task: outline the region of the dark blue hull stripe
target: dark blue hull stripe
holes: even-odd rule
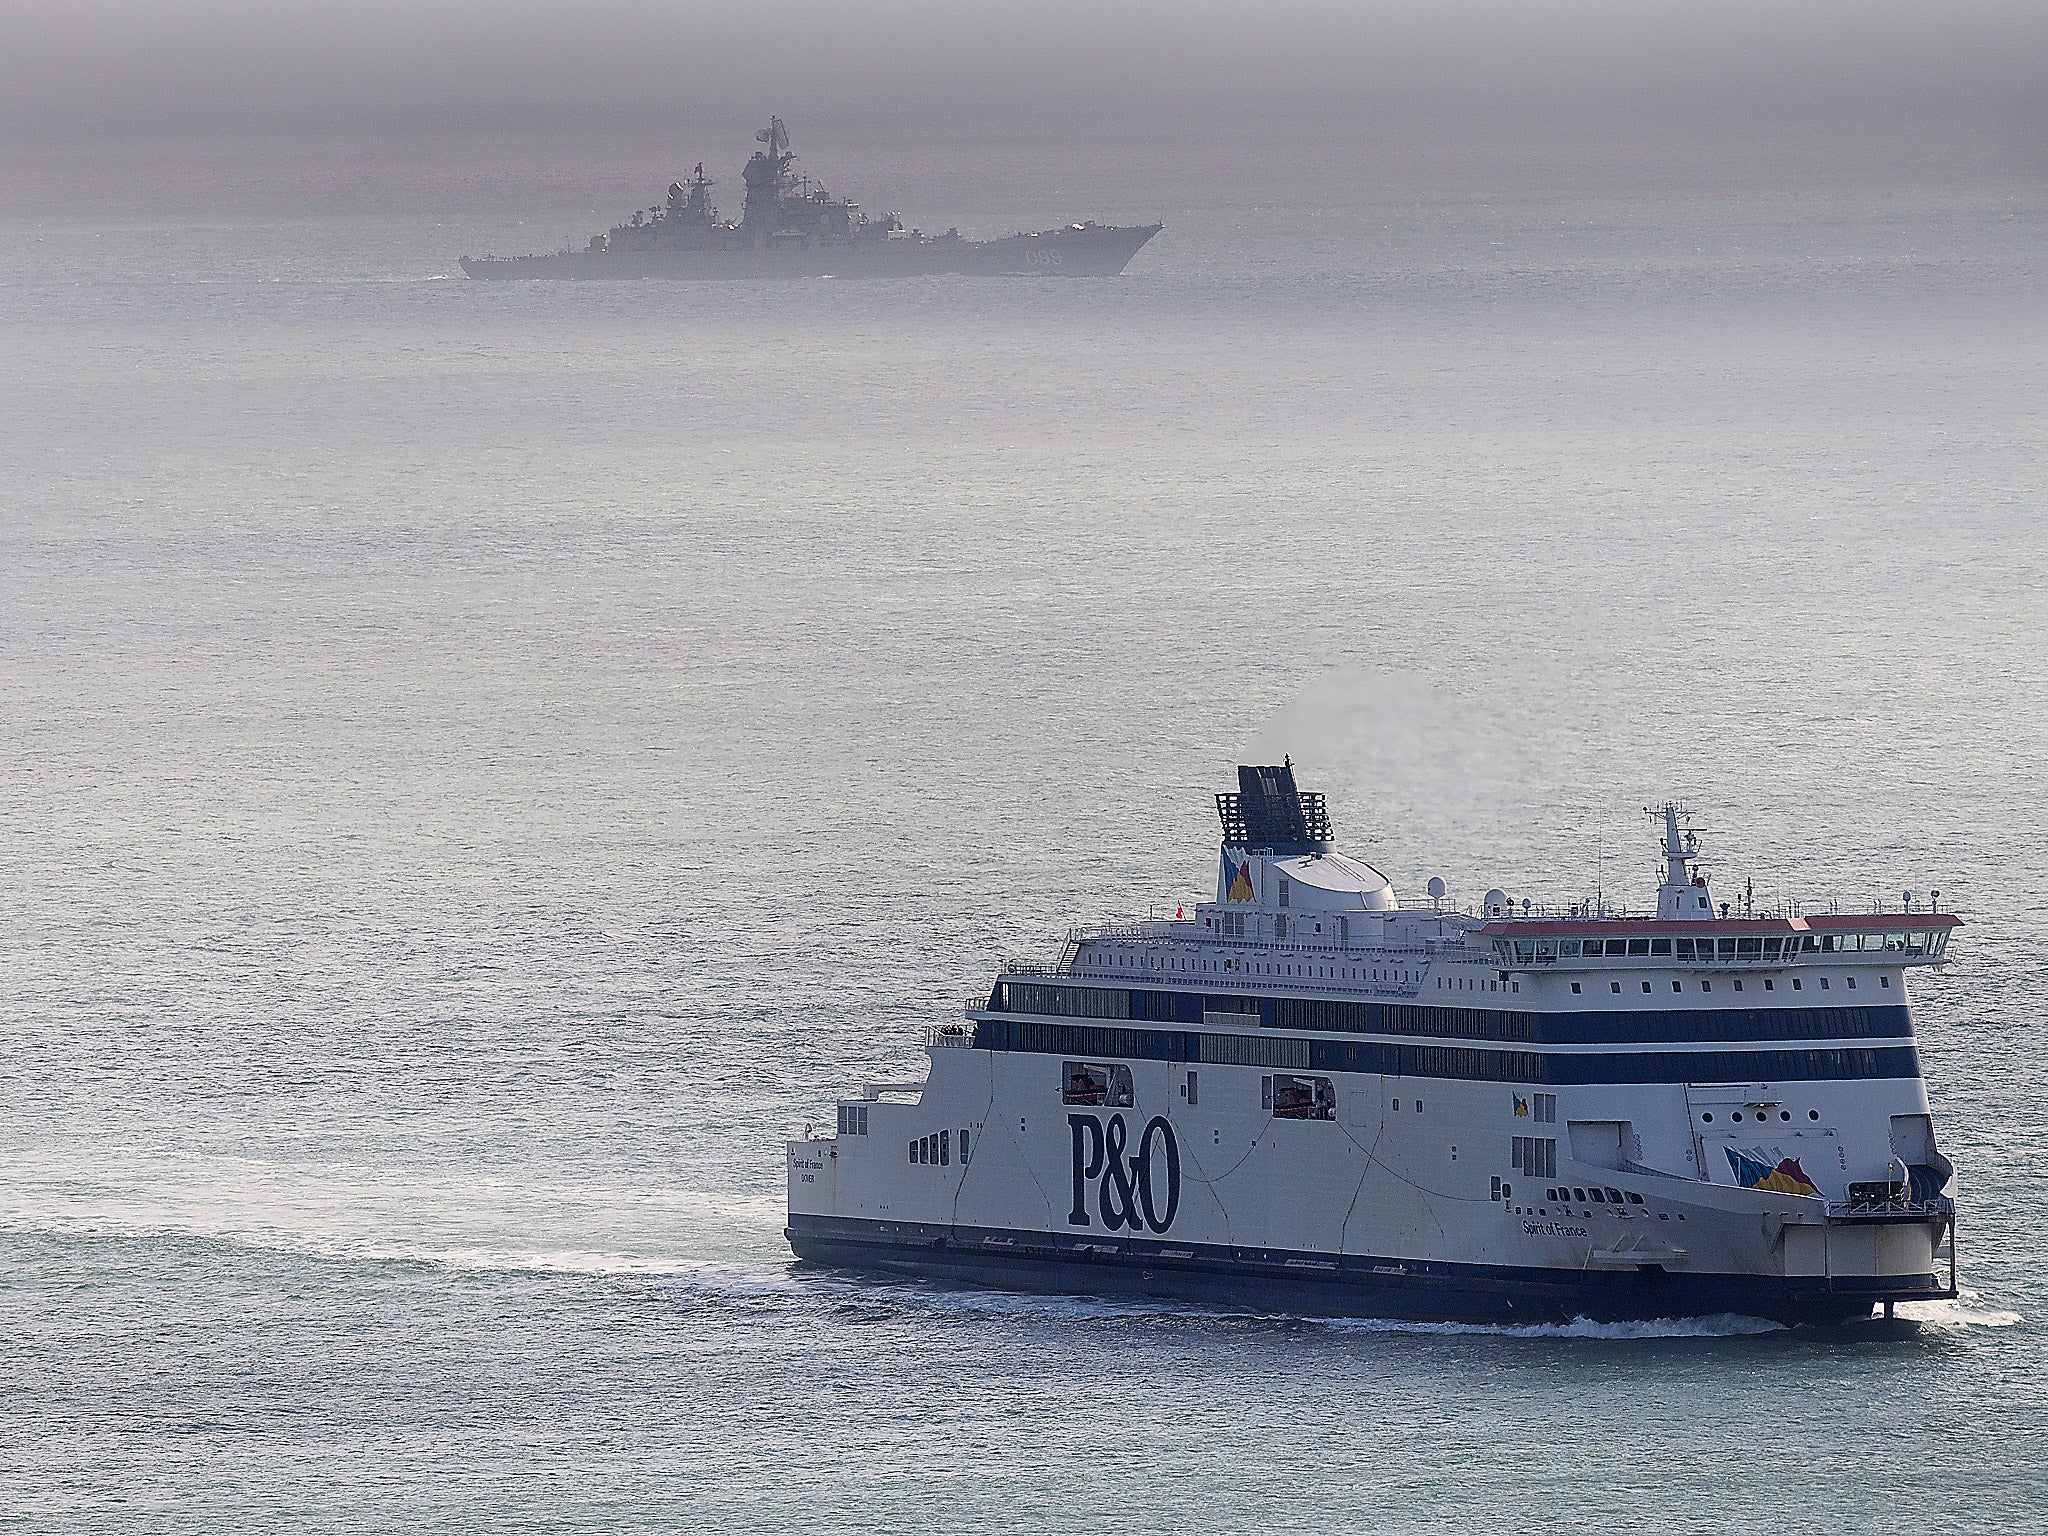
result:
[[[1443,1044],[1413,1044],[1271,1034],[1245,1035],[1095,1024],[1064,1024],[999,1017],[974,1025],[973,1046],[992,1051],[1242,1065],[1550,1085],[1715,1082],[1785,1082],[1827,1080],[1920,1079],[1921,1070],[1916,1047],[1823,1047],[1760,1050],[1638,1051],[1561,1054]]]
[[[1127,1239],[792,1214],[785,1234],[798,1257],[810,1261],[1033,1291],[1163,1297],[1308,1314],[1496,1324],[1647,1320],[1732,1314],[1792,1323],[1835,1323],[1867,1316],[1875,1302],[1946,1299],[1955,1293],[1934,1276],[1793,1278],[1667,1272],[1653,1266],[1624,1271],[1558,1270],[1238,1248],[1150,1239]]]
[[[1592,1008],[1558,1011],[1264,995],[1226,995],[1004,981],[992,989],[990,1012],[1167,1024],[1199,1024],[1216,1013],[1243,1019],[1247,1028],[1363,1034],[1421,1035],[1536,1044],[1638,1044],[1654,1042],[1796,1042],[1913,1036],[1909,1010],[1902,1004],[1630,1008]]]

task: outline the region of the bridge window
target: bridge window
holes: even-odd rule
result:
[[[841,1103],[838,1107],[838,1128],[841,1135],[867,1136],[868,1132],[868,1105],[864,1103],[854,1104]]]

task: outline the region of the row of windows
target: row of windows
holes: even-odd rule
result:
[[[948,1129],[917,1138],[908,1144],[909,1162],[916,1165],[951,1166],[956,1133]],[[958,1159],[963,1167],[968,1163],[970,1139],[968,1127],[957,1130]]]
[[[1020,982],[999,983],[993,1005],[1005,1011],[1105,1018],[1130,1018],[1130,992],[1124,989],[1099,988]]]
[[[991,1000],[992,1010],[1222,1026],[1331,1033],[1423,1034],[1497,1040],[1587,1044],[1671,1041],[1846,1039],[1912,1035],[1904,1006],[1613,1010],[1561,1013],[1340,1000],[1213,995],[1008,982],[999,984]]]
[[[1478,1038],[1533,1039],[1534,1017],[1526,1011],[1388,1004],[1375,1006],[1380,1010],[1379,1028],[1388,1032],[1464,1035]]]
[[[865,1136],[869,1134],[869,1105],[865,1103],[840,1103],[838,1107],[838,1131],[840,1135],[852,1135]]]
[[[1947,931],[1914,929],[1886,932],[1751,936],[1655,937],[1496,939],[1495,951],[1502,963],[1523,966],[1580,958],[1667,957],[1680,961],[1706,962],[1783,960],[1806,954],[1885,952],[1939,958],[1945,950]]]
[[[1604,1190],[1597,1186],[1585,1188],[1565,1187],[1548,1188],[1544,1191],[1545,1199],[1556,1202],[1576,1201],[1582,1204],[1599,1203],[1615,1205],[1645,1205],[1643,1197],[1632,1191],[1625,1193],[1610,1186]]]
[[[1524,1051],[1333,1039],[1310,1039],[1042,1023],[992,1018],[976,1024],[976,1048],[1115,1060],[1121,1058],[1524,1083],[1547,1086],[1598,1083],[1771,1082],[1920,1077],[1917,1051],[1911,1044],[1882,1048],[1804,1048],[1670,1052],[1637,1051],[1555,1055]]]
[[[1556,1174],[1556,1139],[1518,1136],[1511,1139],[1511,1165],[1516,1172],[1535,1177],[1555,1178]]]
[[[1240,973],[1363,982],[1372,981],[1392,985],[1411,985],[1419,981],[1420,971],[1392,966],[1379,967],[1299,961],[1256,961],[1240,956],[1214,957],[1090,946],[1080,949],[1080,964],[1110,969],[1141,969],[1151,971]],[[1337,918],[1338,943],[1348,944],[1348,920]],[[1287,938],[1286,919],[1276,915],[1276,940]],[[1480,985],[1499,990],[1498,982],[1487,982]],[[1314,933],[1323,932],[1318,922]]]
[[[1791,990],[1804,991],[1804,978],[1796,975],[1790,978]],[[1766,976],[1761,979],[1762,989],[1767,992],[1775,991],[1775,978]],[[1697,982],[1700,992],[1708,994],[1713,992],[1712,980],[1701,979]],[[1820,974],[1817,978],[1819,990],[1830,990],[1830,976]],[[1889,989],[1891,983],[1891,975],[1880,973],[1877,978],[1881,988]],[[1857,989],[1857,979],[1853,974],[1843,977],[1847,990]],[[1673,993],[1683,993],[1684,981],[1672,979],[1669,984]],[[1645,995],[1653,992],[1653,983],[1647,979],[1641,979],[1640,988]],[[1614,980],[1609,982],[1611,994],[1620,994],[1623,990],[1621,981]],[[1744,978],[1735,978],[1732,982],[1733,990],[1738,993],[1744,991]],[[1570,983],[1571,992],[1575,995],[1582,994],[1582,982],[1575,980]]]

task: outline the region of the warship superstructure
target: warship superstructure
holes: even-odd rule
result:
[[[585,248],[546,255],[462,257],[464,273],[478,279],[575,278],[689,278],[904,277],[926,275],[1117,276],[1161,225],[1114,227],[1088,222],[985,241],[965,240],[955,228],[934,236],[908,228],[895,213],[872,219],[856,204],[796,171],[786,127],[778,116],[755,137],[763,146],[745,164],[743,213],[737,221],[724,220],[709,198],[713,184],[700,161],[690,178],[672,183],[664,201],[591,238]]]
[[[803,1260],[1031,1289],[1170,1296],[1309,1312],[1510,1323],[1737,1315],[1829,1324],[1956,1293],[1952,1167],[1938,1150],[1906,995],[1909,973],[1943,963],[1957,920],[1929,896],[1883,912],[1756,912],[1751,901],[1717,901],[1678,806],[1661,810],[1662,868],[1653,911],[1625,916],[1594,900],[1551,912],[1492,889],[1474,912],[1449,910],[1434,879],[1428,906],[1405,907],[1378,869],[1336,850],[1322,796],[1301,792],[1286,765],[1240,768],[1238,791],[1217,796],[1223,831],[1214,899],[1170,919],[1073,930],[1054,965],[1008,964],[960,1022],[929,1029],[925,1081],[871,1083],[838,1104],[836,1129],[788,1142],[788,1241]]]

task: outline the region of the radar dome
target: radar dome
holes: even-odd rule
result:
[[[1510,915],[1510,899],[1504,891],[1498,888],[1488,890],[1483,900],[1484,913],[1489,917],[1500,917]]]

